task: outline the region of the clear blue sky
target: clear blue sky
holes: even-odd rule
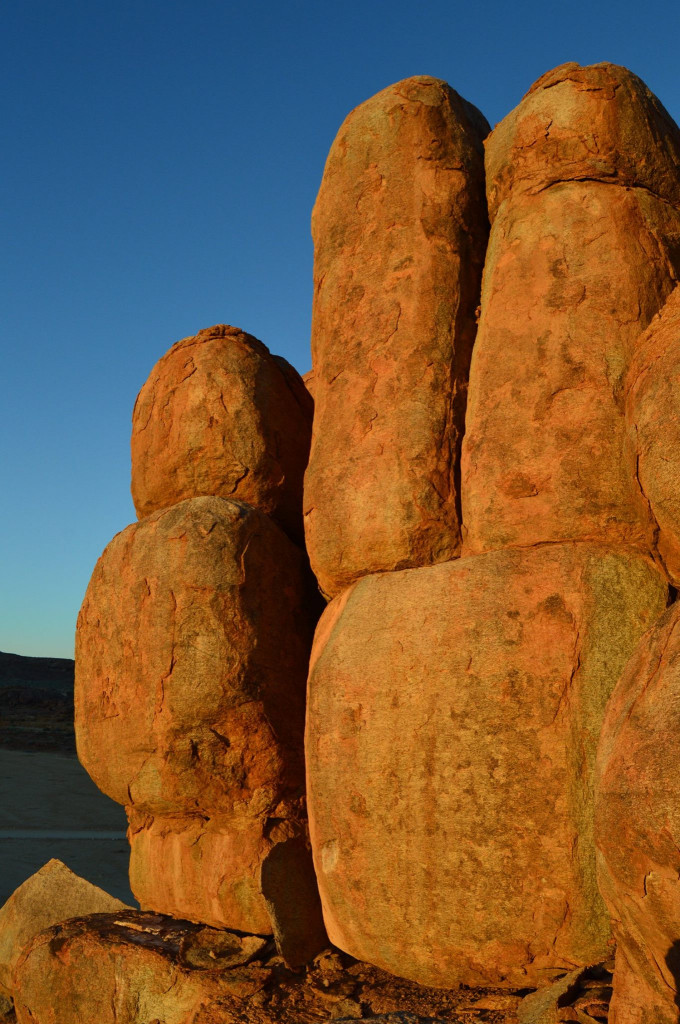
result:
[[[482,109],[493,125],[506,114],[540,74],[563,61],[623,63],[643,77],[677,120],[680,116],[680,2],[656,2],[485,2],[378,0],[243,2],[227,0],[5,0],[0,6],[0,80],[2,84],[3,160],[0,334],[2,349],[0,540],[0,651],[72,657],[75,617],[96,559],[113,534],[135,519],[129,495],[129,430],[133,400],[155,361],[175,340],[217,322],[231,323],[250,331],[304,372],[308,369],[312,255],[308,221],[328,149],[343,118],[352,107],[395,80],[419,73],[439,76]]]

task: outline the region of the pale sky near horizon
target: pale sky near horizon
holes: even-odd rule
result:
[[[584,64],[607,60],[626,65],[641,76],[680,121],[678,58],[680,3],[574,1],[561,5],[530,1],[465,3],[368,0],[233,3],[214,0],[120,0],[109,4],[81,0],[6,0],[0,7],[0,45],[5,151],[0,339],[3,351],[0,526],[0,651],[72,657],[75,618],[95,561],[112,536],[135,518],[129,494],[129,436],[132,405],[153,364],[174,341],[217,322],[232,323],[254,334],[303,372],[308,369],[312,258],[309,219],[329,145],[350,108],[391,83],[416,73],[440,76],[483,111],[492,125],[507,114],[541,73],[570,59]]]

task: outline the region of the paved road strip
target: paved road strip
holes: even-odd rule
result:
[[[112,831],[80,830],[14,829],[0,829],[0,840],[69,840],[73,839],[82,840],[126,840],[126,832]]]

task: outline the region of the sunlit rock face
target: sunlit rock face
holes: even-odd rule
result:
[[[496,984],[522,988],[540,984],[552,971],[607,959],[610,935],[608,915],[596,887],[591,774],[605,705],[638,639],[666,606],[667,584],[646,557],[589,544],[566,544],[495,552],[439,565],[364,578],[330,604],[318,625],[309,681],[306,744],[310,833],[330,941],[354,956],[426,985]]]
[[[210,924],[263,933],[272,932],[272,921],[262,889],[261,868],[277,844],[282,843],[294,862],[305,861],[309,879],[304,896],[314,892],[311,859],[305,845],[303,740],[306,672],[316,607],[304,556],[268,516],[246,504],[214,497],[189,499],[154,514],[116,535],[97,564],[78,619],[76,662],[76,726],[79,757],[99,787],[129,810],[132,889],[143,906]],[[318,899],[311,912],[319,918]]]
[[[680,261],[680,131],[642,81],[625,69],[607,64],[584,67],[569,63],[540,78],[520,104],[493,131],[486,143],[487,190],[492,226],[484,273],[479,328],[472,361],[462,465],[463,547],[466,554],[551,541],[586,540],[656,551],[655,523],[638,483],[628,446],[623,396],[625,379],[640,336],[673,290]]]
[[[11,995],[13,991],[13,972],[24,947],[38,934],[52,925],[80,915],[121,911],[129,909],[126,905],[72,872],[65,864],[52,858],[37,872],[26,880],[0,909],[0,995]]]
[[[242,500],[271,515],[294,540],[302,542],[302,483],[309,452],[313,403],[299,375],[284,359],[272,355],[264,344],[237,328],[219,324],[176,343],[154,366],[135,403],[132,433],[132,494],[139,518],[187,498],[208,495]]]
[[[390,86],[352,111],[342,125],[330,151],[311,222],[315,248],[312,346],[315,410],[311,456],[305,479],[305,532],[311,563],[324,593],[333,596],[356,579],[370,573],[444,561],[460,553],[460,502],[458,460],[463,426],[468,372],[488,226],[484,193],[483,140],[490,128],[482,115],[441,80],[420,75]]]
[[[680,288],[676,287],[665,305],[638,343],[627,378],[626,407],[630,446],[640,488],[649,505],[649,510],[654,524],[659,557],[674,584],[680,583],[680,427]]]
[[[622,677],[608,707],[598,753],[596,834],[600,887],[612,917],[617,944],[616,964],[610,1020],[615,1024],[677,1024],[680,1001],[680,781],[678,766],[680,755],[680,610],[675,604],[640,644]]]

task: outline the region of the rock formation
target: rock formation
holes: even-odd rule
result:
[[[52,859],[18,888],[0,910],[0,994],[12,994],[13,988],[12,975],[22,951],[34,937],[46,929],[67,919],[87,914],[120,912],[129,909],[120,901],[75,874],[59,860]]]
[[[76,723],[79,758],[103,792],[127,807],[130,824],[132,888],[141,905],[214,925],[266,933],[272,930],[260,883],[260,869],[273,845],[303,835],[304,768],[302,758],[306,670],[314,625],[314,607],[303,553],[290,542],[267,515],[244,503],[213,497],[188,499],[149,516],[115,537],[96,566],[79,618],[76,658]]]
[[[281,517],[293,535],[301,519],[301,481],[307,454],[310,398],[295,371],[254,339],[235,329],[220,326],[179,343],[156,366],[135,407],[132,451],[137,503],[143,512],[156,502],[163,506],[116,536],[97,563],[79,616],[76,646],[76,730],[79,758],[103,792],[127,807],[131,888],[144,908],[211,925],[276,936],[282,955],[292,964],[307,962],[326,942],[308,838],[305,809],[303,743],[307,665],[319,601],[305,553],[287,537],[269,514]],[[220,496],[225,492],[246,495],[252,503]]]
[[[680,288],[676,287],[660,314],[652,323],[636,347],[636,353],[629,371],[626,408],[635,470],[641,491],[648,503],[655,529],[655,543],[660,559],[674,584],[680,583],[680,433]]]
[[[484,117],[441,80],[421,76],[396,83],[359,106],[346,118],[331,149],[311,222],[315,246],[312,346],[315,408],[312,448],[305,483],[305,531],[312,567],[324,592],[332,596],[364,574],[448,560],[458,554],[460,546],[458,454],[462,434],[468,371],[488,228],[484,198],[482,141],[489,129]]]
[[[626,430],[622,398],[624,378],[640,334],[662,306],[674,286],[680,261],[680,131],[642,82],[625,69],[606,64],[585,68],[569,63],[543,76],[489,137],[486,146],[487,187],[492,227],[485,267],[479,329],[472,362],[462,466],[464,553],[472,554],[502,547],[571,540],[623,544],[646,551],[654,547],[654,523],[626,456]]]
[[[645,86],[623,68],[565,66],[542,78],[486,141],[487,190],[493,227],[484,271],[479,332],[473,353],[462,465],[463,554],[476,556],[453,562],[458,547],[413,549],[409,561],[372,563],[332,579],[312,519],[315,459],[332,433],[322,407],[342,380],[345,421],[363,410],[363,392],[349,389],[349,359],[331,361],[333,325],[359,322],[347,315],[343,233],[322,233],[315,306],[318,328],[313,445],[305,486],[306,528],[313,566],[325,591],[337,594],[318,626],[309,683],[306,746],[312,844],[329,936],[341,949],[422,983],[536,985],[550,973],[607,958],[609,923],[595,883],[592,768],[604,707],[635,643],[666,606],[667,594],[652,516],[630,461],[623,402],[624,382],[639,335],[672,291],[680,258],[680,133]],[[355,549],[343,491],[329,475],[325,500],[340,496],[333,517],[318,516],[336,550]],[[385,302],[384,279],[363,280],[359,302],[368,310]],[[352,224],[364,209],[362,243],[373,232],[372,206],[350,204]],[[387,467],[382,448],[375,449],[363,480]],[[353,151],[343,132],[327,168]],[[367,543],[379,550],[368,511],[361,525]],[[354,501],[363,483],[354,484],[352,454],[344,462]],[[333,180],[328,168],[316,210],[333,209],[323,193]],[[384,516],[388,536],[399,537],[400,521]],[[381,577],[369,574],[408,565],[415,568]],[[388,372],[375,363],[376,391]],[[393,408],[383,393],[375,409]]]
[[[598,753],[596,830],[600,888],[611,912],[617,946],[610,1024],[677,1024],[680,1001],[680,779],[677,768],[680,751],[680,610],[676,603],[644,639],[626,669],[608,707]]]
[[[610,1024],[676,1024],[680,1002],[680,638],[678,605],[663,614],[680,578],[680,288],[680,131],[642,82],[622,67],[564,65],[542,77],[486,140],[486,199],[483,160],[486,120],[444,82],[423,76],[396,83],[350,113],[332,146],[314,212],[313,370],[303,379],[261,343],[233,327],[216,326],[178,343],[157,364],[134,406],[131,486],[140,520],[115,537],[97,564],[79,616],[75,670],[78,754],[99,787],[128,809],[131,885],[144,910],[42,920],[0,948],[0,991],[14,989],[18,1024],[233,1024],[313,1024],[328,1010],[336,1020],[383,1013],[388,1021],[435,1018],[463,1005],[454,985],[500,987],[471,1003],[475,1012],[508,1012],[531,1024],[606,1015],[610,991],[611,917],[618,946]],[[322,616],[303,538],[309,559],[329,606]]]
[[[302,541],[302,486],[311,437],[312,402],[298,374],[285,360],[271,355],[265,345],[237,328],[217,324],[177,343],[156,363],[134,406],[132,437],[132,494],[139,518],[189,497],[211,495],[244,501],[272,516],[295,540]]]
[[[364,578],[330,604],[318,627],[309,682],[307,741],[308,796],[312,839],[326,923],[331,941],[354,956],[424,984],[445,986],[503,984],[520,989],[539,984],[550,970],[594,963],[608,956],[609,920],[597,892],[592,831],[592,768],[604,707],[636,641],[666,606],[666,587],[656,570],[641,556],[588,545],[565,544],[496,552],[435,566]]]

